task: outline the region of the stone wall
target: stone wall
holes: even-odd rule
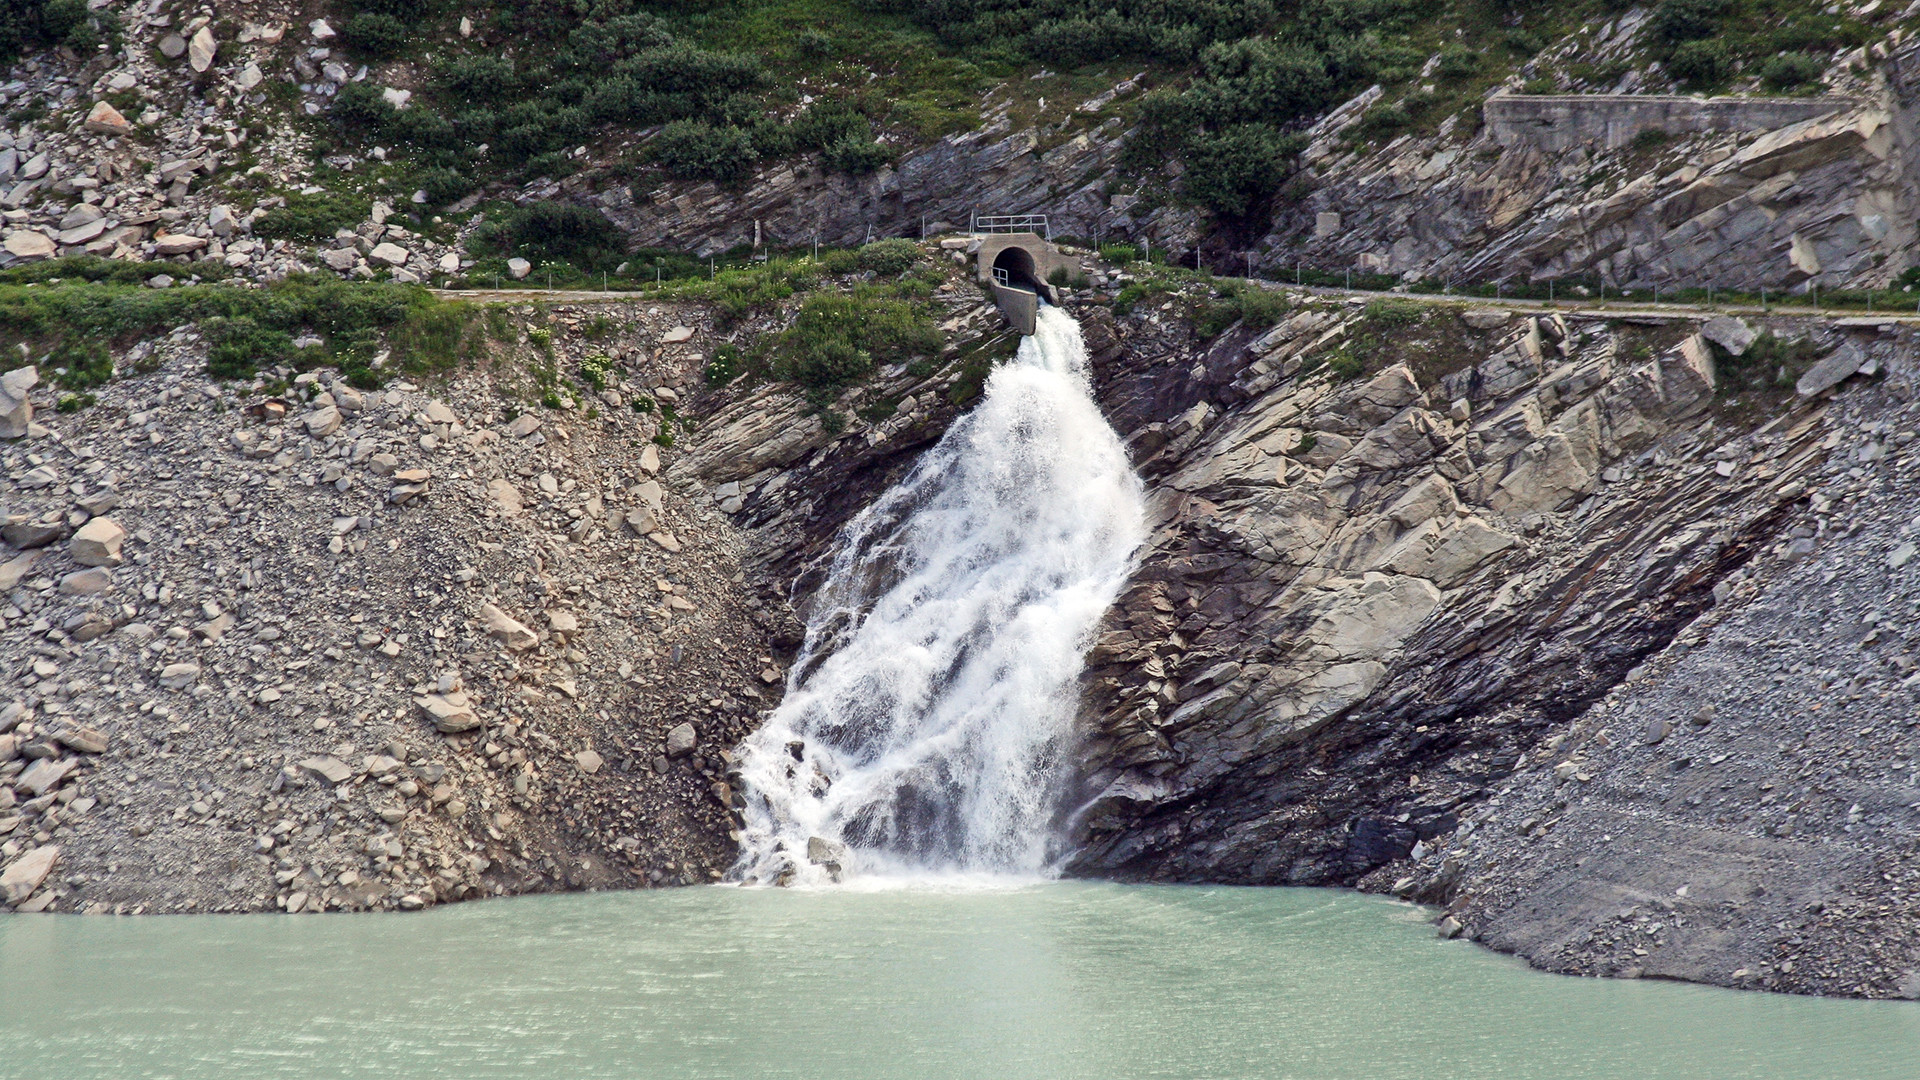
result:
[[[1549,152],[1562,152],[1588,143],[1612,150],[1627,146],[1642,132],[1658,130],[1674,135],[1713,132],[1746,132],[1769,131],[1853,107],[1857,102],[1840,98],[1703,98],[1661,95],[1521,95],[1501,94],[1488,99],[1483,109],[1486,124],[1496,143],[1505,148],[1527,143]]]

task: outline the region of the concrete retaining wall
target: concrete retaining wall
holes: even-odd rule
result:
[[[1505,148],[1524,142],[1554,153],[1592,142],[1608,150],[1624,147],[1645,130],[1661,130],[1677,135],[1713,131],[1766,131],[1853,107],[1859,103],[1846,98],[1697,98],[1681,96],[1631,95],[1501,95],[1486,100],[1483,110],[1486,123],[1497,142]]]

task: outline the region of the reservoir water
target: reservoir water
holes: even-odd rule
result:
[[[821,1078],[825,1080],[1125,1080],[1138,1077],[1261,1080],[1873,1080],[1920,1075],[1920,1005],[1794,998],[1667,983],[1580,979],[1542,974],[1465,942],[1437,940],[1423,910],[1376,898],[1320,890],[1126,886],[1065,881],[1024,885],[889,888],[867,885],[821,890],[723,887],[521,898],[458,905],[407,915],[102,917],[20,916],[0,919],[0,1076],[28,1078],[579,1078]]]

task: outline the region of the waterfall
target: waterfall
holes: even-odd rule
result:
[[[750,881],[819,882],[854,873],[980,872],[1040,875],[1059,854],[1056,816],[1067,771],[1078,679],[1092,632],[1128,577],[1145,534],[1142,490],[1120,442],[1092,400],[1079,324],[1057,308],[1042,307],[1035,335],[1023,339],[1015,359],[991,373],[981,405],[955,423],[904,480],[846,525],[779,706],[738,751],[746,806],[738,877]]]

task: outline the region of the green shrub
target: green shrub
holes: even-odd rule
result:
[[[1112,243],[1099,246],[1099,256],[1102,261],[1123,265],[1135,261],[1139,258],[1139,250],[1135,245],[1129,244]]]
[[[1292,161],[1304,146],[1304,137],[1297,134],[1283,134],[1265,125],[1243,124],[1191,140],[1186,153],[1187,171],[1181,180],[1187,196],[1224,218],[1241,218],[1257,212],[1292,172]]]
[[[50,354],[48,361],[53,370],[51,381],[62,389],[81,391],[104,385],[111,380],[114,368],[109,350],[104,342],[74,337],[65,341]]]
[[[1668,72],[1678,80],[1693,87],[1706,88],[1722,82],[1731,75],[1733,66],[1726,42],[1720,39],[1686,41],[1676,48],[1667,63]]]
[[[1732,9],[1731,0],[1661,0],[1647,26],[1647,32],[1657,40],[1675,45],[1712,36],[1718,31],[1721,21]]]
[[[540,201],[510,210],[501,222],[485,232],[483,243],[539,261],[568,262],[584,268],[600,268],[621,260],[624,250],[624,236],[618,227],[597,209],[568,203]]]
[[[248,377],[259,368],[272,366],[290,358],[293,351],[291,335],[282,330],[263,326],[252,316],[211,318],[203,324],[202,329],[210,346],[207,365],[208,373],[220,378],[236,379]]]
[[[673,44],[673,36],[660,19],[646,12],[613,17],[604,21],[588,21],[574,28],[568,36],[568,62],[589,68],[609,66],[649,50],[664,48]]]
[[[0,0],[0,66],[9,65],[15,57],[26,51],[62,44],[83,51],[92,52],[102,39],[99,21],[109,16],[102,13],[90,16],[85,0]]]
[[[834,249],[822,253],[819,259],[820,268],[827,274],[837,276],[852,273],[860,269],[858,252],[854,250],[844,249]]]
[[[1284,296],[1249,282],[1238,282],[1225,287],[1221,300],[1203,306],[1194,315],[1194,329],[1203,337],[1214,337],[1237,323],[1251,329],[1263,329],[1273,325],[1290,310]]]
[[[475,189],[475,182],[465,174],[454,168],[439,167],[427,170],[419,177],[419,188],[425,192],[429,204],[443,205],[457,201]]]
[[[1717,346],[1712,346],[1716,364],[1717,392],[1722,398],[1751,390],[1778,390],[1792,387],[1820,354],[1818,347],[1808,338],[1780,339],[1768,330],[1761,332],[1741,356],[1735,357]]]
[[[1263,329],[1275,325],[1290,312],[1290,304],[1282,293],[1249,284],[1240,288],[1235,295],[1241,320],[1248,328]]]
[[[716,349],[712,358],[704,369],[704,376],[707,384],[717,386],[732,382],[742,371],[742,357],[738,348],[730,343],[721,343]]]
[[[604,391],[609,384],[611,374],[617,365],[613,358],[605,354],[595,353],[584,358],[580,364],[580,372],[582,379],[596,391]]]
[[[395,118],[397,110],[385,100],[380,89],[370,83],[347,83],[334,96],[330,114],[337,125],[351,132],[376,134],[384,130]]]
[[[732,126],[716,127],[702,120],[680,120],[666,125],[647,145],[648,156],[672,175],[682,179],[709,180],[724,186],[739,186],[751,177],[758,158],[748,131]]]
[[[1472,78],[1479,72],[1481,64],[1481,53],[1458,43],[1450,43],[1442,47],[1439,54],[1440,59],[1435,71],[1436,76],[1443,81],[1451,83],[1461,82]]]
[[[1325,366],[1335,382],[1349,381],[1365,373],[1365,361],[1347,348],[1341,347],[1325,358]]]
[[[460,99],[487,102],[497,102],[508,98],[519,90],[512,60],[495,54],[481,54],[457,59],[435,72],[440,86]]]
[[[1132,313],[1137,306],[1143,303],[1149,303],[1168,292],[1167,286],[1159,282],[1140,282],[1136,281],[1125,286],[1116,294],[1112,304],[1112,309],[1116,315],[1124,316]]]
[[[348,19],[341,28],[341,36],[345,44],[359,54],[370,59],[385,59],[397,56],[404,52],[411,36],[408,25],[393,15],[377,13],[363,12]]]
[[[849,138],[834,143],[822,151],[822,159],[830,168],[853,175],[862,175],[873,172],[892,163],[895,153],[884,144],[868,139]]]
[[[1364,310],[1364,318],[1375,326],[1383,328],[1401,328],[1413,325],[1421,321],[1425,310],[1422,305],[1411,301],[1392,299],[1377,299],[1368,303]]]
[[[331,191],[312,195],[291,194],[286,197],[287,205],[270,210],[254,224],[255,235],[271,239],[316,240],[332,238],[339,229],[356,227],[371,214],[371,199],[348,192]]]
[[[834,294],[813,295],[804,303],[792,327],[777,338],[770,370],[776,377],[827,396],[866,377],[878,362],[904,361],[914,355],[937,352],[943,339],[931,319],[907,302]]]
[[[922,259],[924,254],[918,244],[909,239],[889,239],[870,243],[857,250],[855,258],[859,269],[871,271],[879,275],[891,277],[900,275],[911,269]]]
[[[353,6],[359,11],[391,16],[409,22],[417,22],[445,11],[448,6],[445,0],[353,0]]]
[[[1763,84],[1770,89],[1787,90],[1818,82],[1825,72],[1826,64],[1821,58],[1805,53],[1788,53],[1771,57],[1763,65],[1760,72]]]

